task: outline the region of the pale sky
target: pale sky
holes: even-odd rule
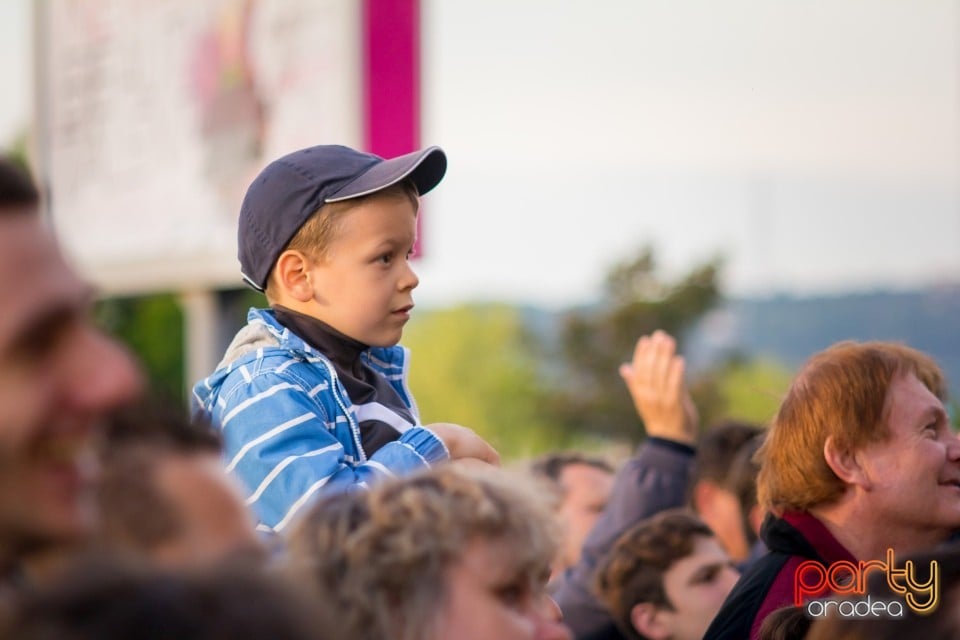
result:
[[[491,0],[481,3],[429,0],[425,5],[427,106],[424,135],[446,147],[452,160],[448,178],[431,198],[430,256],[422,272],[422,288],[442,297],[465,290],[495,297],[502,293],[519,300],[574,301],[594,295],[607,265],[647,241],[656,245],[668,267],[681,270],[694,261],[722,251],[728,258],[726,281],[731,292],[818,291],[960,279],[960,210],[958,206],[960,19],[956,2],[715,0],[558,2],[554,0]]]
[[[826,292],[960,280],[960,9],[955,1],[849,0],[672,0],[668,2],[543,0],[423,0],[423,143],[443,145],[451,161],[446,179],[425,201],[425,257],[420,263],[419,303],[438,306],[477,299],[558,306],[595,299],[606,268],[648,242],[658,249],[667,269],[676,272],[719,252],[728,257],[725,280],[729,293]],[[0,2],[0,58],[7,86],[0,108],[0,143],[28,118],[28,0]]]
[[[31,63],[30,38],[29,0],[6,0],[0,4],[0,72],[2,72],[4,89],[0,101],[0,145],[9,146],[16,134],[29,123],[31,106],[30,87],[30,67]]]

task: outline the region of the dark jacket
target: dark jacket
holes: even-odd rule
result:
[[[690,468],[694,455],[693,447],[674,441],[653,437],[648,439],[639,447],[635,456],[626,462],[618,474],[609,502],[584,544],[580,561],[568,570],[561,579],[554,596],[563,613],[564,621],[579,639],[620,638],[611,616],[593,594],[593,575],[598,564],[620,535],[638,522],[663,510],[684,505]]]
[[[819,520],[807,512],[787,512],[781,519],[769,515],[761,528],[761,537],[769,548],[769,553],[755,561],[741,577],[725,601],[704,636],[705,640],[739,640],[758,638],[760,626],[764,618],[777,609],[794,603],[794,582],[796,569],[803,561],[816,560],[825,566],[841,560],[856,562],[851,554],[839,543]],[[830,595],[826,591],[816,596]]]

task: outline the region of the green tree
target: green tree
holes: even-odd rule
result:
[[[405,331],[403,342],[412,351],[411,386],[424,422],[453,422],[472,428],[496,447],[505,460],[528,456],[567,444],[565,434],[549,423],[542,408],[545,398],[539,373],[534,338],[525,328],[521,310],[505,305],[470,305],[418,314]]]
[[[725,361],[702,375],[697,381],[697,385],[712,386],[718,401],[711,408],[711,413],[704,417],[704,424],[709,424],[721,419],[732,419],[767,425],[774,416],[793,378],[793,372],[781,363],[769,358],[746,359],[739,356],[732,356]]]
[[[559,341],[561,367],[552,378],[550,400],[547,404],[553,420],[563,425],[566,431],[601,434],[622,440],[638,441],[642,434],[632,402],[618,373],[619,364],[630,360],[637,338],[661,328],[679,340],[681,353],[684,334],[720,300],[718,277],[720,259],[716,258],[696,266],[675,281],[665,280],[657,271],[654,250],[646,248],[634,258],[615,265],[607,276],[603,298],[597,306],[569,311],[562,322]],[[694,397],[701,411],[709,414],[720,400],[713,385],[700,385]]]
[[[184,401],[184,325],[182,312],[174,294],[158,294],[146,296],[104,299],[96,305],[95,315],[100,326],[126,344],[143,365],[151,387],[168,397]]]
[[[185,402],[185,384],[197,382],[185,380],[185,332],[183,312],[176,294],[161,293],[140,296],[109,298],[99,301],[95,310],[95,317],[101,327],[127,345],[142,364],[152,388],[165,396]],[[250,289],[219,291],[220,300],[231,327],[224,327],[230,337],[245,324],[247,311],[250,306],[262,307],[267,305],[263,295]]]
[[[23,128],[16,134],[9,147],[4,154],[7,159],[17,165],[23,170],[32,174],[30,167],[28,149],[29,134],[28,129]]]

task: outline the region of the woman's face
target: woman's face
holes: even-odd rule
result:
[[[469,544],[459,562],[449,567],[446,572],[445,597],[434,624],[432,637],[436,640],[451,638],[462,640],[572,640],[572,633],[560,620],[560,613],[554,602],[546,595],[545,586],[550,570],[545,565],[543,575],[531,576],[516,568],[508,542],[478,538]]]

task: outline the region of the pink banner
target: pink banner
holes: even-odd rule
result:
[[[416,150],[420,144],[420,27],[419,0],[364,0],[363,29],[364,63],[364,145],[366,150],[384,157],[392,157]],[[418,221],[418,241],[414,254],[423,255],[422,217]]]

